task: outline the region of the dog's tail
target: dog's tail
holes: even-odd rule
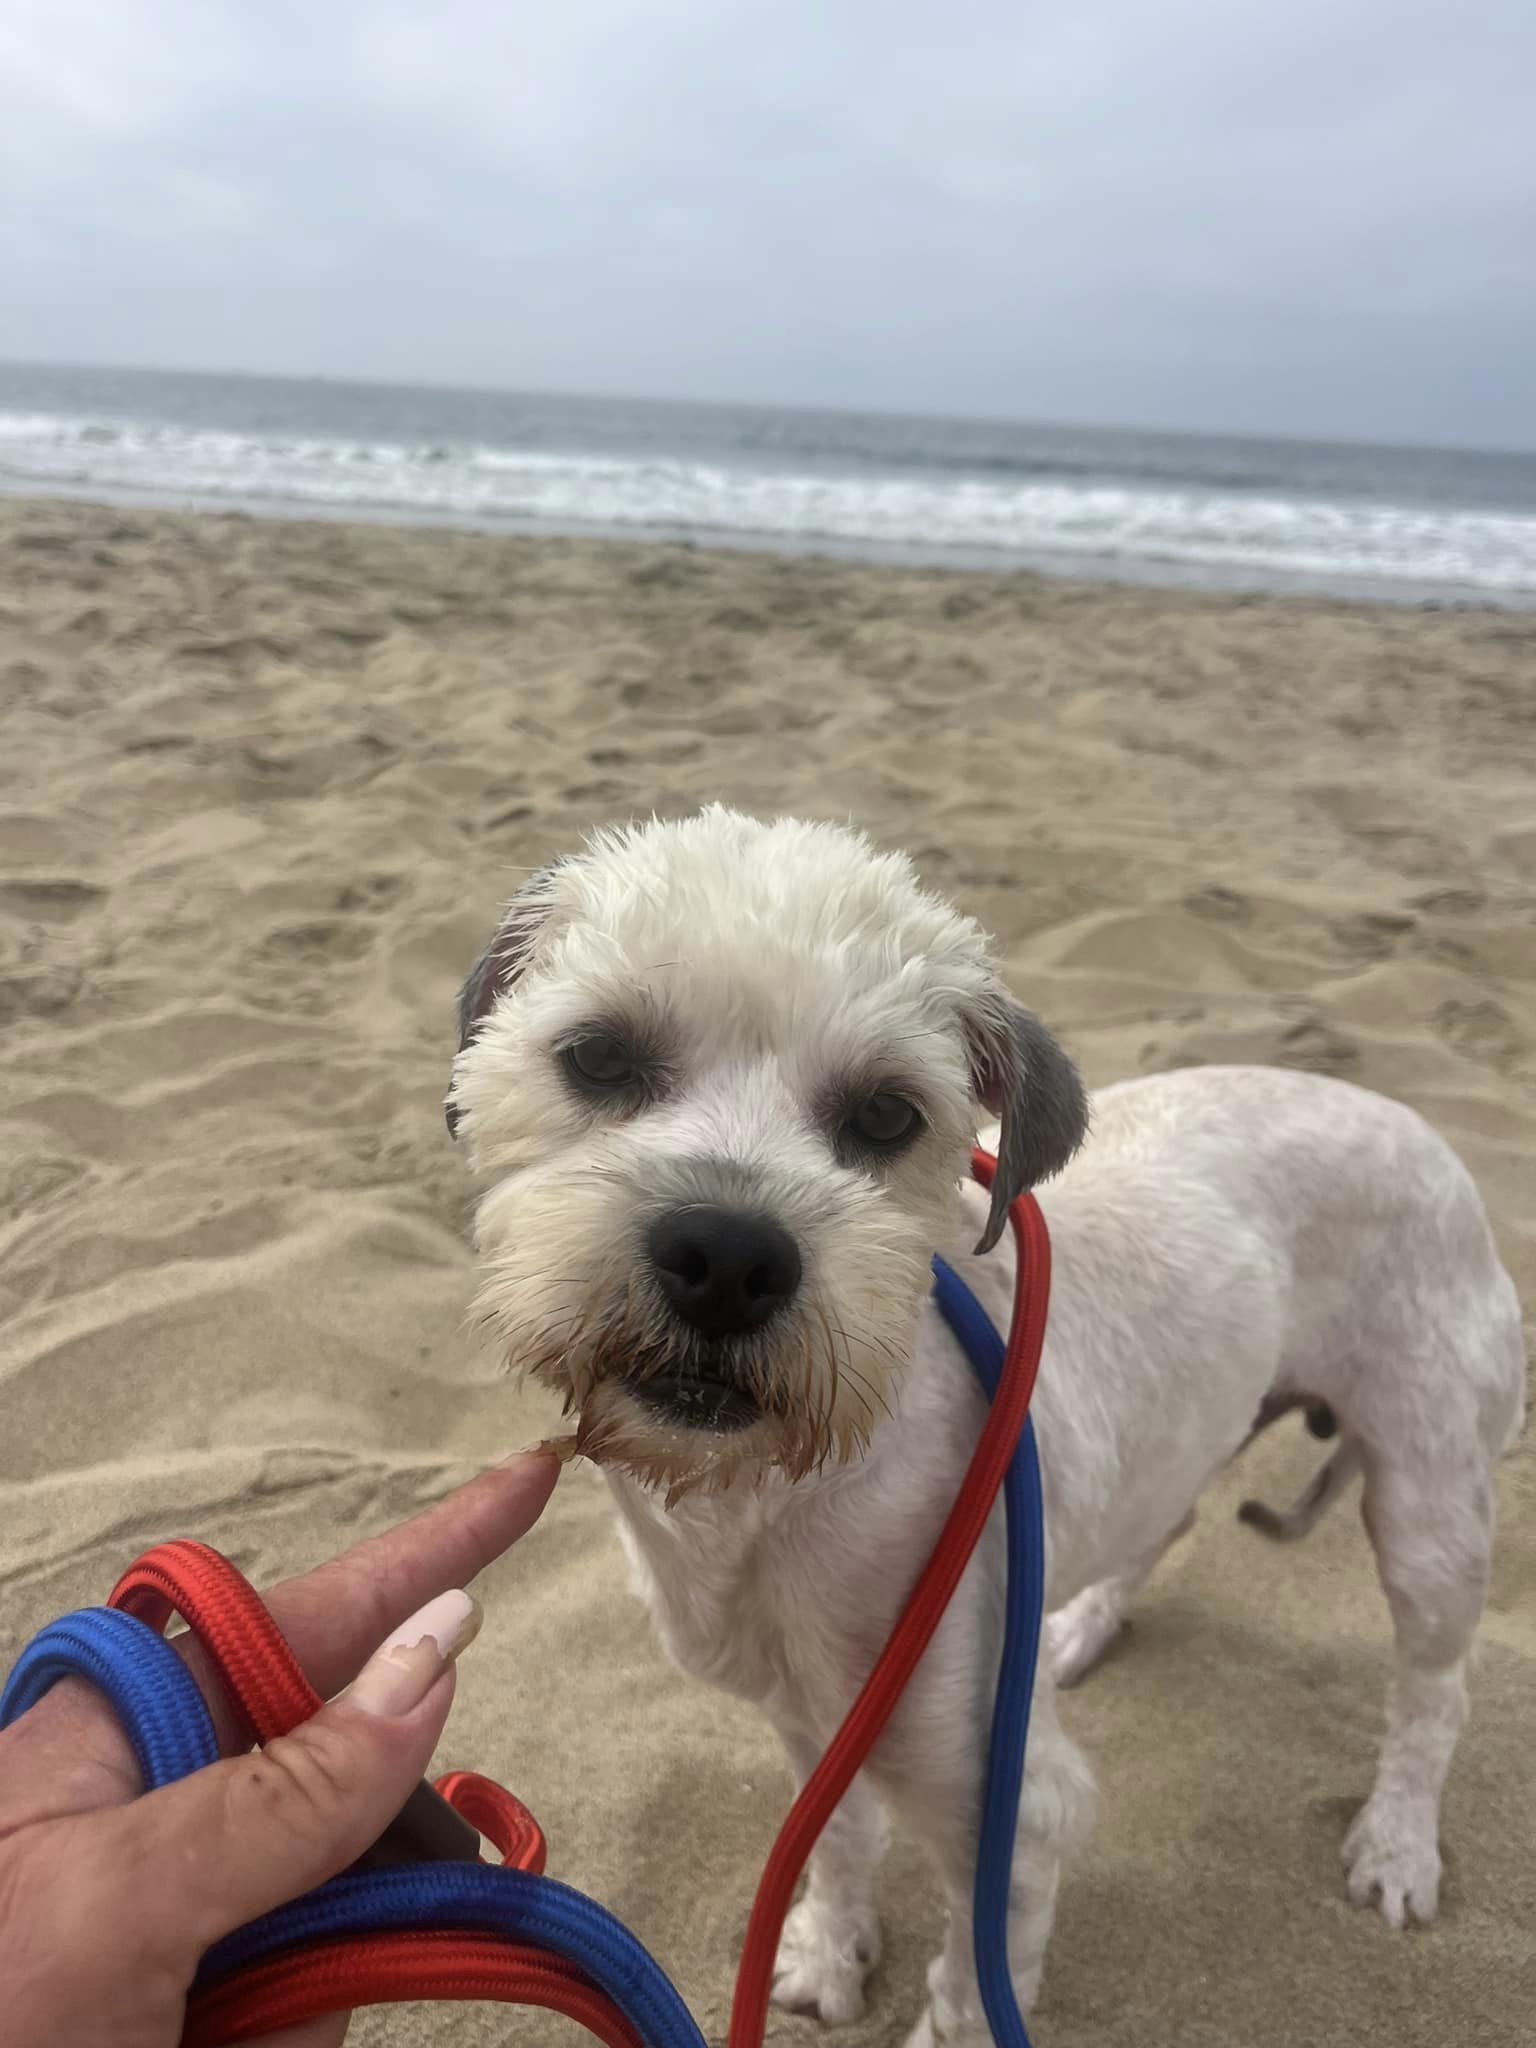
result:
[[[1292,1542],[1306,1536],[1361,1468],[1361,1453],[1357,1442],[1347,1437],[1290,1508],[1280,1512],[1255,1499],[1245,1500],[1238,1509],[1239,1519],[1275,1541]]]

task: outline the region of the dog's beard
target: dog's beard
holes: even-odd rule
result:
[[[517,1177],[488,1194],[476,1219],[483,1264],[477,1311],[509,1369],[555,1392],[575,1424],[571,1449],[666,1493],[669,1501],[779,1472],[791,1480],[859,1455],[892,1400],[893,1383],[909,1355],[919,1307],[928,1287],[931,1227],[867,1196],[825,1204],[811,1226],[792,1202],[767,1200],[812,1251],[806,1282],[791,1303],[756,1335],[711,1342],[686,1329],[663,1299],[644,1263],[645,1230],[658,1202],[702,1192],[691,1178],[659,1190],[665,1162],[600,1173],[590,1166]],[[669,1377],[730,1385],[754,1404],[756,1416],[729,1429],[694,1426],[643,1397],[641,1389]]]
[[[576,1326],[510,1348],[508,1366],[554,1391],[575,1423],[572,1452],[664,1491],[668,1507],[686,1494],[718,1491],[738,1480],[777,1472],[792,1480],[861,1454],[886,1401],[882,1390],[855,1358],[856,1344],[813,1304],[799,1304],[776,1326],[756,1338],[717,1344],[694,1340],[661,1310],[638,1301],[632,1291],[600,1304]],[[647,1400],[645,1390],[663,1382],[723,1391],[751,1408],[747,1417],[722,1426],[690,1422]]]

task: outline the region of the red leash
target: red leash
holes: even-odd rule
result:
[[[482,2001],[541,2007],[574,2020],[608,2048],[643,2048],[640,2038],[607,1998],[570,1965],[537,1949],[524,1949],[495,1936],[470,1933],[385,1934],[307,1947],[257,1963],[196,1997],[182,2038],[183,2048],[212,2048],[290,2027],[302,2019],[368,2006],[425,2001]]]
[[[181,2048],[213,2048],[276,2031],[317,2016],[367,2006],[424,2001],[481,2001],[545,2008],[575,2021],[608,2048],[644,2048],[638,2035],[606,1996],[563,1960],[492,1936],[467,1932],[383,1934],[302,1948],[252,1965],[194,1998]]]
[[[770,1854],[750,1915],[731,2014],[728,2048],[761,2048],[777,1943],[796,1882],[816,1839],[884,1729],[951,1598],[990,1514],[1025,1420],[1044,1337],[1050,1278],[1049,1235],[1033,1197],[1026,1193],[1009,1211],[1018,1251],[1018,1277],[1003,1376],[954,1507],[885,1648],[841,1727],[789,1813]],[[640,2048],[639,2037],[616,2007],[580,1970],[540,1949],[467,1930],[366,1935],[314,1942],[252,1965],[193,1994],[183,2048],[214,2048],[353,2007],[427,1999],[482,2000],[542,2006],[570,2017],[611,2048]],[[256,1594],[228,1562],[201,1544],[177,1540],[148,1553],[121,1580],[110,1602],[159,1629],[179,1612],[200,1638],[226,1691],[258,1743],[286,1733],[322,1704]],[[510,1793],[474,1774],[455,1773],[438,1780],[436,1790],[517,1869],[543,1870],[544,1842],[535,1820]],[[972,1171],[990,1187],[996,1162],[977,1151]]]
[[[1025,1193],[1009,1209],[1018,1258],[1014,1305],[1002,1378],[958,1496],[932,1554],[867,1682],[780,1829],[759,1883],[739,1965],[728,2038],[729,2048],[760,2048],[766,2024],[773,1966],[783,1922],[802,1868],[830,1816],[877,1741],[951,1599],[988,1518],[1025,1421],[1043,1345],[1049,1294],[1051,1242],[1034,1196]],[[996,1161],[977,1150],[972,1171],[984,1187],[991,1187]]]

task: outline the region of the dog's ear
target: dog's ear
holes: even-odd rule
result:
[[[1088,1128],[1088,1106],[1084,1086],[1075,1064],[1035,1015],[1001,991],[967,1022],[967,1033],[973,1088],[979,1104],[1002,1124],[988,1223],[975,1250],[989,1252],[1001,1236],[1010,1204],[1019,1193],[1059,1171],[1077,1149]]]
[[[474,965],[458,996],[458,1051],[462,1053],[500,996],[513,986],[525,968],[551,910],[554,880],[560,864],[556,862],[535,873],[510,902],[498,929]],[[450,1094],[445,1104],[445,1117],[450,1136],[457,1136],[458,1112]]]

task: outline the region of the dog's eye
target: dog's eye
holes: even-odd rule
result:
[[[637,1062],[631,1050],[617,1038],[601,1035],[594,1035],[577,1041],[564,1049],[562,1059],[567,1071],[579,1085],[593,1091],[618,1091],[630,1086],[637,1078]]]
[[[896,1095],[883,1093],[871,1096],[856,1106],[847,1117],[846,1129],[857,1142],[872,1149],[895,1149],[915,1135],[920,1121],[918,1112],[911,1103]]]

